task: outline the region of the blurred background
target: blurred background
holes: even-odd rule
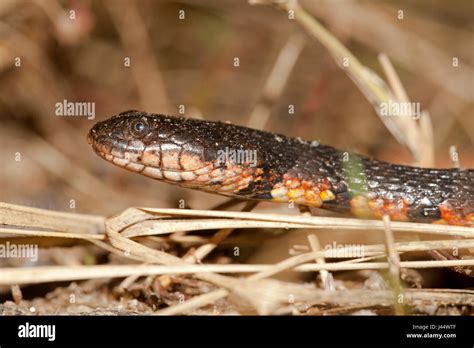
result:
[[[357,87],[334,62],[324,47],[284,14],[269,6],[252,6],[246,1],[165,1],[3,0],[0,4],[0,135],[1,174],[0,201],[57,210],[110,215],[132,206],[177,207],[181,198],[191,208],[206,209],[226,200],[223,197],[172,187],[112,166],[95,155],[86,141],[86,134],[94,123],[129,109],[158,113],[179,114],[183,107],[187,116],[247,125],[278,58],[288,42],[299,42],[294,65],[280,95],[270,103],[270,117],[263,127],[267,130],[320,141],[337,147],[358,151],[383,160],[408,164],[412,162],[411,154],[391,136]],[[390,57],[412,101],[420,102],[422,108],[430,111],[433,125],[437,166],[451,167],[448,148],[456,144],[462,166],[474,167],[474,78],[474,3],[470,0],[437,1],[433,0],[397,1],[338,0],[334,1],[302,1],[301,5],[319,20],[358,57],[361,62],[383,76],[377,57],[381,51]],[[55,116],[56,103],[71,102],[94,102],[96,118]],[[290,212],[285,205],[264,203],[257,209]],[[453,57],[458,59],[458,66],[453,66]],[[294,113],[289,113],[289,105],[294,105]]]
[[[414,163],[410,152],[395,140],[356,85],[334,61],[326,49],[284,13],[270,6],[249,4],[246,0],[155,1],[103,0],[1,0],[0,6],[0,201],[60,211],[110,216],[132,206],[177,208],[182,200],[193,209],[209,209],[227,200],[223,197],[167,185],[113,166],[95,155],[86,140],[87,131],[97,122],[128,109],[188,116],[252,126],[363,153],[387,161],[405,164]],[[431,114],[436,166],[451,167],[449,146],[456,145],[461,166],[474,168],[474,2],[470,0],[313,0],[299,3],[316,18],[364,64],[384,78],[384,73],[377,58],[380,52],[389,56],[410,98]],[[221,249],[206,258],[206,262],[222,262],[275,263],[298,252],[298,244],[308,249],[305,233],[278,231],[271,236],[253,231],[235,232]],[[92,245],[42,249],[40,264],[92,264],[125,262],[118,257]],[[383,243],[382,235],[365,231],[317,231],[322,246],[333,243]],[[447,270],[420,270],[425,287],[465,287],[466,278]],[[66,292],[42,284],[22,291],[26,299],[52,291],[47,299],[64,303],[70,314],[69,292],[78,290],[73,282]],[[56,105],[65,101],[93,103],[96,117],[56,116]],[[92,294],[89,310],[111,306],[113,297],[97,295],[109,281],[80,283]],[[370,280],[378,272],[337,272],[345,287],[361,286],[360,278]],[[298,209],[290,209],[286,204],[260,203],[255,210],[276,213],[301,214]],[[189,250],[167,239],[155,247],[180,256]],[[241,257],[232,257],[232,248],[237,244],[243,246]],[[10,287],[2,287],[0,299],[10,299]],[[415,240],[419,237],[399,234],[397,240]],[[13,259],[9,266],[24,265]]]

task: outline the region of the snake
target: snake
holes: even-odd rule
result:
[[[110,163],[125,169],[163,182],[240,199],[279,202],[325,209],[361,218],[379,219],[386,215],[396,221],[425,222],[465,226],[474,226],[474,170],[463,168],[436,169],[397,164],[381,161],[350,151],[341,150],[320,143],[227,123],[149,113],[133,110],[129,110],[97,123],[90,130],[87,137],[95,153]]]

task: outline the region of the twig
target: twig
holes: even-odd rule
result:
[[[315,253],[309,253],[298,259],[291,258],[275,265],[255,264],[203,264],[195,265],[187,263],[179,265],[145,265],[106,265],[84,266],[42,266],[26,268],[0,268],[0,285],[25,284],[31,284],[58,281],[66,281],[87,279],[126,277],[133,275],[143,276],[148,275],[181,274],[194,274],[200,278],[206,274],[210,275],[214,273],[256,273],[246,279],[251,281],[260,280],[271,276],[288,269],[293,269],[298,272],[315,272],[323,270],[334,271],[365,270],[381,270],[389,267],[387,262],[350,263],[333,263],[317,264],[313,263],[300,264],[314,259]],[[400,268],[439,268],[461,266],[474,266],[474,260],[447,260],[443,261],[400,261]],[[229,282],[217,285],[226,286],[232,286],[231,277],[219,276],[221,280]]]
[[[272,107],[276,100],[280,97],[289,78],[292,70],[305,44],[305,38],[299,34],[294,34],[287,42],[280,52],[262,91],[262,93],[247,122],[248,127],[258,129],[265,129],[270,116]]]
[[[399,256],[396,250],[393,233],[390,228],[390,219],[388,215],[384,215],[383,220],[385,228],[384,231],[386,252],[387,256],[388,266],[388,272],[389,282],[391,287],[394,291],[395,296],[394,301],[395,313],[398,315],[403,315],[405,311],[402,304],[398,299],[403,298],[403,289],[400,282],[400,261]]]
[[[209,254],[221,243],[234,231],[234,228],[223,228],[214,234],[209,243],[203,244],[190,255],[185,260],[189,262],[200,261],[202,260]],[[257,202],[250,201],[249,200],[241,211],[247,212],[252,210],[257,204]]]
[[[443,63],[450,61],[452,57],[441,50],[439,45],[426,39],[427,30],[416,31],[412,29],[414,24],[420,26],[424,19],[419,16],[405,16],[404,25],[400,25],[398,19],[389,20],[386,10],[377,7],[378,3],[363,2],[350,0],[344,1],[344,11],[339,11],[339,2],[330,0],[306,1],[305,4],[311,12],[323,19],[331,27],[352,27],[351,34],[352,38],[368,46],[373,50],[386,52],[406,69],[421,76],[425,79],[433,82],[438,86],[459,98],[464,102],[469,103],[474,100],[474,91],[471,87],[474,74],[474,68],[465,61],[454,70],[450,65]],[[436,23],[441,26],[430,33],[446,33],[450,30],[455,30],[455,34],[445,34],[449,37],[464,37],[458,41],[462,44],[472,36],[471,32]],[[392,6],[388,7],[388,12],[395,13],[398,5],[394,2]],[[399,45],[403,42],[407,45]]]
[[[409,114],[405,115],[403,114],[393,117],[393,121],[400,130],[403,135],[404,139],[403,143],[407,144],[412,153],[412,156],[417,160],[420,165],[429,167],[434,165],[434,146],[433,131],[431,125],[431,119],[430,114],[426,111],[422,111],[419,115]],[[410,101],[408,96],[388,56],[382,53],[378,57],[379,61],[383,68],[390,86],[395,96],[395,102],[402,103],[409,103]],[[416,121],[420,118],[420,122]]]
[[[402,144],[408,147],[418,163],[420,161],[425,165],[431,165],[433,157],[429,155],[433,150],[431,132],[425,128],[430,126],[430,122],[423,122],[424,130],[416,133],[423,135],[423,141],[420,146],[419,138],[411,135],[418,128],[413,128],[407,134],[406,127],[400,127],[407,122],[400,119],[400,117],[387,117],[382,111],[382,105],[386,105],[390,102],[400,103],[403,100],[398,99],[396,93],[388,87],[386,83],[373,71],[361,63],[347,48],[304,9],[299,4],[296,0],[292,1],[264,0],[254,0],[250,3],[269,4],[274,5],[286,12],[293,11],[295,20],[307,31],[324,45],[336,62],[347,74],[351,78],[373,107],[379,117],[395,138]],[[401,83],[396,84],[398,92],[402,91]],[[406,97],[406,93],[399,93],[399,96]],[[393,72],[392,77],[397,75]],[[393,82],[399,78],[392,79]],[[428,113],[424,113],[426,118]]]
[[[321,250],[321,247],[318,239],[316,235],[312,234],[308,236],[308,240],[311,248],[313,252],[315,252]],[[326,270],[321,270],[320,273],[321,278],[321,282],[323,286],[324,290],[328,288],[328,278],[330,275],[328,271]],[[316,257],[315,260],[317,264],[325,264],[325,259],[322,257]]]
[[[137,7],[136,3],[122,0],[118,1],[112,1],[108,0],[104,2],[124,46],[126,51],[130,56],[131,61],[130,66],[132,76],[139,94],[142,107],[148,110],[160,110],[165,113],[172,111],[170,107],[164,81],[150,45],[150,39],[145,26]]]
[[[96,234],[104,232],[105,217],[99,216],[72,213],[58,212],[50,210],[29,207],[5,203],[0,202],[0,225],[7,225],[14,226],[51,229],[62,232]]]
[[[22,292],[19,286],[20,285],[13,285],[12,284],[11,289],[12,296],[16,305],[20,305],[23,298]]]
[[[0,235],[4,234],[7,235],[33,236],[41,237],[62,238],[84,239],[89,240],[104,240],[106,235],[96,235],[84,233],[75,233],[65,232],[49,231],[33,230],[29,230],[10,228],[0,228]]]
[[[213,229],[224,229],[227,231],[221,233],[226,235],[234,229],[239,228],[311,228],[312,226],[308,224],[299,224],[279,222],[261,221],[243,220],[221,219],[168,219],[160,221],[154,220],[139,222],[123,231],[122,236],[130,238],[141,236],[160,235],[183,231],[191,231]],[[222,235],[219,239],[224,239]]]
[[[245,212],[218,211],[156,208],[134,208],[135,210],[130,210],[130,215],[143,213],[141,219],[150,219],[169,216],[208,217],[219,218],[217,217],[237,219],[265,221],[282,222],[309,225],[313,228],[335,229],[374,230],[384,230],[383,222],[378,220],[369,220],[349,218],[320,217],[312,216],[299,216],[276,214],[264,214]],[[454,235],[466,237],[474,237],[474,229],[469,227],[434,224],[403,222],[392,222],[391,227],[393,232],[399,232],[403,231],[408,232]]]

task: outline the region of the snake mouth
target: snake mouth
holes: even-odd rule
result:
[[[212,169],[212,165],[204,165],[200,168],[192,171],[186,170],[169,169],[150,165],[146,165],[138,161],[133,161],[127,156],[122,157],[116,156],[107,151],[102,151],[96,147],[95,152],[101,157],[107,161],[117,166],[128,170],[154,179],[171,183],[177,183],[188,186],[198,187],[208,185],[215,177],[215,173]]]
[[[163,166],[163,161],[158,161],[159,166],[143,163],[147,160],[143,155],[144,152],[138,154],[125,151],[120,151],[115,147],[111,146],[104,138],[105,142],[92,139],[92,146],[97,155],[109,162],[117,166],[132,172],[136,173],[158,180],[170,183],[175,183],[183,186],[201,189],[209,187],[209,191],[213,191],[210,187],[213,185],[218,185],[227,188],[232,189],[236,186],[235,182],[239,181],[242,171],[238,169],[227,169],[223,167],[215,167],[213,162],[206,162],[202,161],[199,166],[191,170],[183,169],[179,169]]]
[[[99,135],[95,132],[91,131],[86,138],[96,154],[107,161],[117,166],[142,175],[158,180],[173,183],[179,183],[188,186],[193,186],[197,187],[206,185],[210,182],[220,178],[219,174],[215,169],[212,163],[207,163],[203,161],[189,158],[182,154],[171,160],[172,156],[166,153],[150,151],[142,142],[136,141],[129,142],[122,140],[112,139],[103,135]],[[176,162],[181,163],[181,168],[176,167]]]

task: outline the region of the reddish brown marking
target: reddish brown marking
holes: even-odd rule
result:
[[[408,213],[409,207],[403,200],[393,200],[395,201],[384,200],[380,198],[374,199],[369,199],[361,194],[352,198],[350,202],[352,213],[356,216],[362,218],[381,218],[385,215],[388,215],[393,221],[409,221]]]
[[[440,210],[442,218],[446,223],[450,225],[467,226],[474,225],[474,216],[472,211],[467,211],[461,207],[453,207],[447,200],[439,205]]]
[[[320,187],[321,191],[328,190],[330,190],[332,186],[330,182],[327,178],[324,178],[322,182],[317,185]]]
[[[328,180],[324,180],[321,182],[315,183],[311,181],[303,180],[293,177],[289,174],[285,174],[284,179],[281,183],[275,185],[271,193],[274,201],[281,202],[285,202],[292,201],[296,203],[312,206],[319,207],[325,202],[331,201],[336,198],[335,194],[331,191],[331,185]]]

